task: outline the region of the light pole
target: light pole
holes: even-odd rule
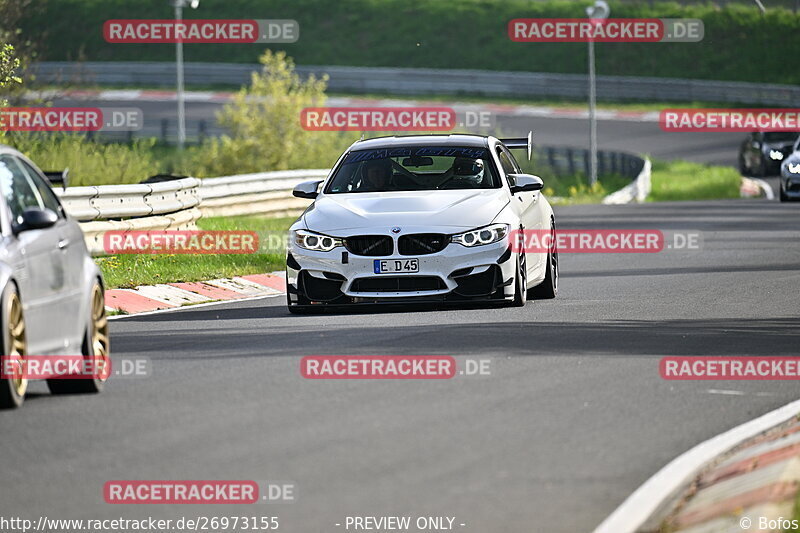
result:
[[[588,43],[589,92],[589,111],[590,133],[590,185],[594,185],[597,181],[597,138],[595,108],[596,104],[595,56],[594,51],[594,42],[591,38]],[[586,8],[586,12],[593,24],[601,23],[600,21],[607,18],[610,13],[610,9],[607,3],[602,0],[596,0],[594,5]]]
[[[177,89],[176,100],[177,98],[178,148],[181,152],[184,148],[186,136],[185,127],[184,85],[183,58],[183,44],[181,40],[177,38],[176,43],[176,69]],[[176,29],[182,20],[182,9],[187,6],[196,9],[199,5],[199,0],[170,0],[170,5],[174,6],[175,12]]]

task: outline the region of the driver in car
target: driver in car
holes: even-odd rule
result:
[[[476,188],[480,187],[484,177],[484,165],[482,160],[465,157],[456,157],[451,167],[445,174],[444,179],[439,185],[443,188]]]
[[[365,165],[363,171],[364,178],[359,188],[360,191],[386,191],[389,185],[392,172],[391,161],[386,159],[368,161]]]

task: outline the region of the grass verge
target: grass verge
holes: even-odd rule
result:
[[[653,160],[651,180],[652,184],[652,191],[648,198],[650,202],[665,201],[677,201],[739,198],[739,190],[741,178],[737,170],[731,167],[715,166],[685,161],[668,161]]]
[[[629,184],[631,179],[616,175],[605,176],[601,178],[593,185],[588,184],[588,177],[582,174],[570,177],[552,178],[546,179],[544,193],[553,205],[570,205],[600,203],[605,196]]]
[[[161,283],[197,281],[269,272],[284,269],[285,259],[283,253],[273,253],[241,254],[164,254],[160,255],[124,254],[95,258],[102,271],[108,288],[133,288],[139,285],[148,285]],[[215,217],[198,220],[198,228],[205,230],[240,230],[255,231],[261,235],[266,234],[285,233],[295,218],[227,217],[229,218]]]

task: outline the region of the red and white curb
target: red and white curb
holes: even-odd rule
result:
[[[280,273],[247,275],[225,279],[217,279],[199,282],[187,282],[160,284],[149,286],[140,286],[135,289],[110,289],[105,292],[106,309],[110,312],[116,312],[128,315],[180,308],[184,306],[215,302],[273,296],[285,294],[285,279]]]
[[[795,500],[800,484],[800,423],[795,421],[773,433],[749,442],[711,468],[701,474],[694,482],[691,491],[665,521],[669,531],[677,533],[733,532],[749,531],[766,532],[777,530],[788,530],[778,520],[793,518]]]
[[[449,103],[438,101],[422,101],[399,99],[388,99],[345,97],[331,97],[326,100],[328,106],[337,107],[348,107],[371,106],[379,107],[434,106],[448,106],[458,113],[488,111],[497,115],[577,119],[588,119],[588,111],[579,107],[573,108],[503,104]],[[127,101],[155,102],[160,101],[176,101],[175,91],[153,90],[74,90],[61,92],[53,91],[31,92],[30,96],[36,98],[61,98],[116,102]],[[595,114],[598,120],[630,121],[637,122],[658,122],[660,114],[656,111],[627,111],[598,109]],[[184,94],[186,102],[226,103],[231,101],[236,93],[232,92],[189,91]]]
[[[800,399],[743,424],[698,445],[674,459],[635,491],[595,529],[593,533],[656,533],[666,523],[668,531],[678,533],[719,533],[766,532],[776,528],[759,528],[762,519],[776,520],[782,517],[791,519],[795,496],[800,486]]]

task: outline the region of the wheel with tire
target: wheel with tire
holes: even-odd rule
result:
[[[786,202],[790,201],[789,197],[788,196],[785,192],[782,186],[781,185],[779,192],[779,197],[781,202]]]
[[[548,252],[546,268],[545,279],[538,285],[532,288],[528,292],[529,299],[552,299],[556,297],[558,290],[559,267],[558,262],[558,252],[556,244],[556,230],[555,221],[551,219],[551,247]]]
[[[526,255],[522,247],[517,257],[517,271],[515,277],[515,289],[514,298],[512,302],[512,307],[524,307],[527,301],[527,282],[526,259]]]
[[[47,379],[48,389],[54,394],[100,393],[104,387],[110,363],[110,343],[108,323],[105,309],[104,292],[98,280],[92,287],[90,310],[90,319],[85,331],[82,346],[82,354],[95,371],[94,376],[77,379]]]
[[[16,287],[13,283],[9,283],[2,295],[2,304],[3,354],[10,360],[16,360],[23,361],[27,351],[25,324],[21,301]],[[19,374],[0,379],[0,409],[16,408],[22,405],[27,388],[28,382],[21,370]],[[7,366],[4,361],[3,366]]]

